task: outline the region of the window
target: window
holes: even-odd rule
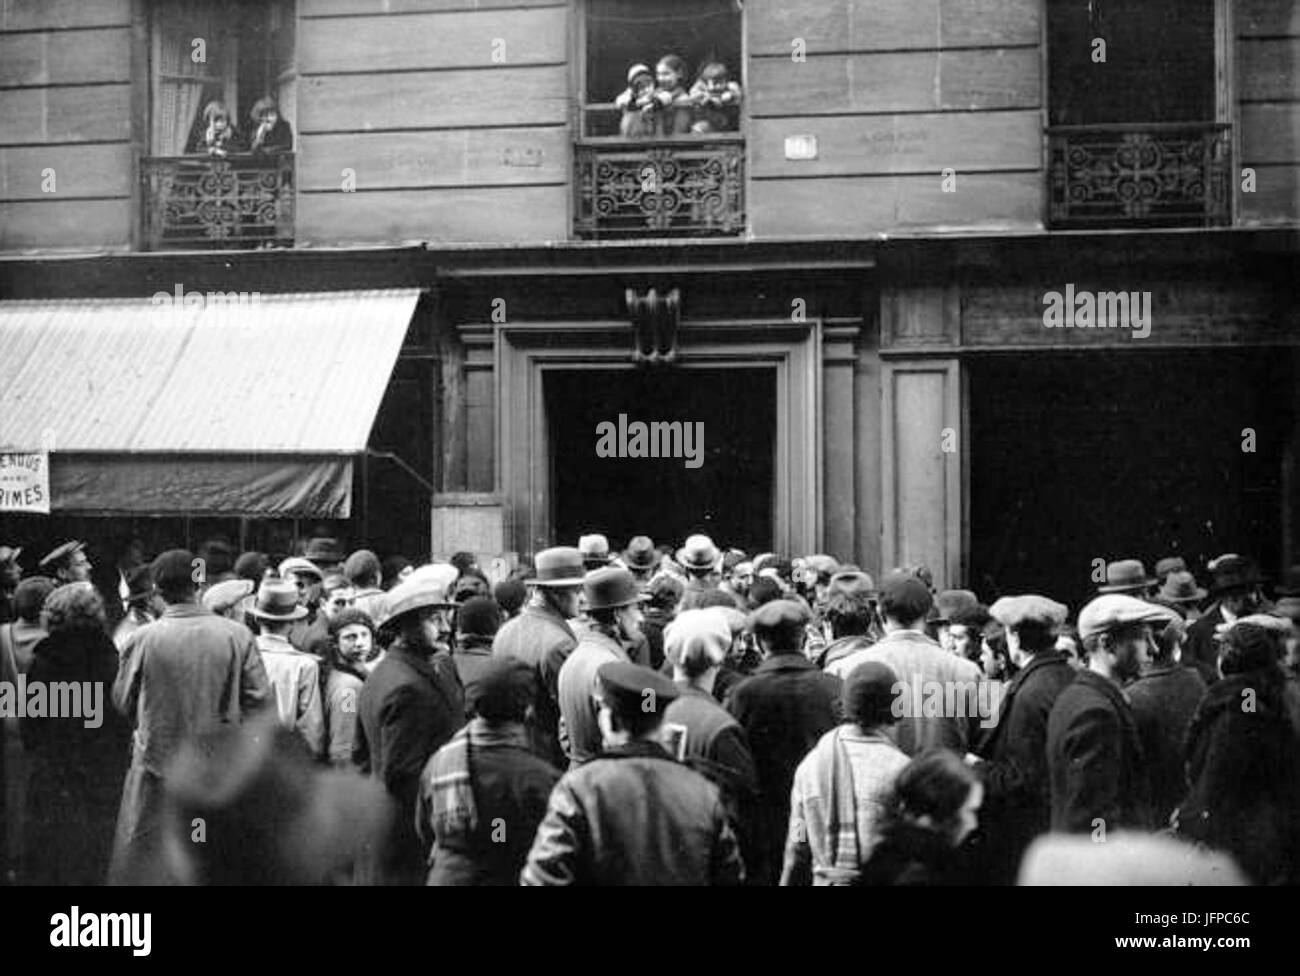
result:
[[[575,231],[580,237],[699,236],[738,234],[744,230],[744,185],[742,15],[738,0],[587,0],[583,22],[580,140],[576,148]]]
[[[295,130],[294,5],[291,0],[159,0],[151,5],[150,144],[152,154],[142,167],[146,190],[144,223],[146,246],[254,246],[290,238]]]
[[[1225,222],[1231,209],[1228,183],[1229,127],[1220,106],[1227,103],[1218,90],[1218,19],[1224,0],[1048,0],[1048,40],[1050,219],[1054,226],[1207,224]]]

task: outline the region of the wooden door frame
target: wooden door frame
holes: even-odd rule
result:
[[[618,322],[537,322],[498,324],[494,330],[495,364],[497,490],[504,502],[504,548],[522,553],[536,552],[553,544],[551,451],[544,399],[545,376],[555,370],[633,370],[629,326]],[[819,551],[823,534],[822,496],[821,321],[812,319],[805,323],[778,321],[709,322],[707,326],[681,329],[676,369],[773,368],[776,375],[776,411],[772,543],[774,551],[789,553]]]

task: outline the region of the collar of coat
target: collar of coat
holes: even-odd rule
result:
[[[521,616],[539,618],[546,620],[560,627],[571,637],[577,638],[567,619],[546,603],[529,603],[522,611]]]
[[[1128,712],[1131,708],[1127,697],[1120,686],[1113,681],[1089,669],[1084,669],[1078,673],[1075,680],[1090,685],[1102,693],[1121,711]]]
[[[810,670],[818,670],[815,662],[807,658],[800,652],[783,652],[770,655],[755,668],[755,673],[763,673]]]
[[[675,763],[676,761],[661,744],[655,741],[643,739],[636,739],[619,746],[607,749],[599,753],[595,758],[600,759],[643,758],[650,758],[663,759]]]

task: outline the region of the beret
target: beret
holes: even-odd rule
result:
[[[1058,626],[1064,623],[1068,615],[1068,607],[1043,596],[1032,594],[999,598],[989,609],[990,616],[1000,624],[1008,628],[1015,628],[1026,622],[1035,622],[1050,626]]]

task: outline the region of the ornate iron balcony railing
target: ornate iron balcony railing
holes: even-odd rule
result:
[[[1049,224],[1054,227],[1209,225],[1226,224],[1231,220],[1231,165],[1230,126],[1211,123],[1157,123],[1130,125],[1052,127],[1047,130],[1049,146]]]
[[[142,165],[145,246],[150,249],[185,248],[248,248],[273,245],[289,246],[293,241],[294,157],[291,153],[268,155],[233,155],[222,158],[199,156],[144,158]]]
[[[712,135],[630,140],[621,138],[588,140],[575,146],[576,180],[575,234],[585,238],[699,236],[738,235],[745,230],[744,183],[744,142],[741,136]]]

